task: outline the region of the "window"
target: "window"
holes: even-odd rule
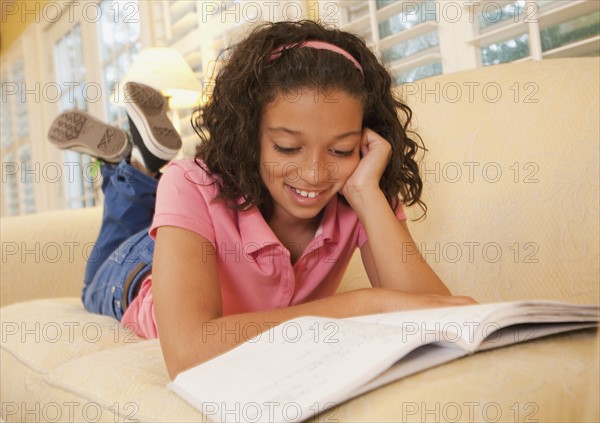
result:
[[[103,0],[100,4],[102,12],[100,21],[97,27],[103,82],[103,92],[113,94],[123,76],[141,48],[140,33],[140,17],[138,1],[132,0]],[[129,127],[125,109],[115,104],[111,95],[103,95],[107,122],[127,130]]]
[[[538,0],[539,8],[539,25],[541,40],[542,58],[589,56],[600,56],[600,5],[594,1],[558,1]]]
[[[600,49],[600,15],[597,2],[582,0],[576,1],[554,0],[519,0],[498,2],[487,1],[481,3],[477,9],[477,21],[479,34],[471,41],[480,47],[481,64],[485,66],[514,61],[557,57],[598,56]]]
[[[336,3],[340,6],[341,22],[341,28],[362,36],[379,55],[395,77],[397,83],[411,82],[423,78],[442,73],[442,66],[440,54],[440,43],[438,31],[438,9],[435,0],[425,0],[417,2],[407,2],[388,0],[378,0],[374,2],[345,1]]]
[[[2,71],[2,97],[1,126],[2,142],[1,146],[2,154],[2,200],[3,206],[2,213],[8,215],[15,215],[25,213],[32,213],[36,211],[35,183],[35,173],[30,152],[30,141],[28,111],[22,92],[25,82],[24,61],[20,56]]]
[[[11,124],[11,106],[8,100],[9,96],[9,86],[10,82],[2,74],[1,83],[2,106],[0,109],[0,113],[1,123],[0,127],[1,133],[1,146],[4,151],[8,149],[12,145],[13,141],[12,131]]]
[[[137,1],[103,0],[83,5],[82,3],[64,4],[71,10],[62,12],[63,18],[46,29],[46,43],[53,54],[54,72],[52,83],[61,87],[63,91],[54,114],[73,108],[89,112],[100,119],[128,130],[125,110],[115,104],[110,94],[125,72],[141,47],[140,38],[140,15]],[[88,155],[68,150],[60,151],[62,158],[63,189],[59,195],[64,198],[63,205],[70,208],[90,207],[96,205],[100,197],[100,179],[98,175],[100,163]],[[90,12],[92,4],[96,7],[95,13]]]
[[[19,183],[18,167],[14,154],[7,154],[3,162],[3,181],[2,185],[3,189],[3,199],[4,209],[3,211],[5,215],[14,215],[19,214],[19,197],[20,195],[18,187]]]
[[[481,48],[482,64],[485,66],[507,62],[509,62],[528,57],[530,53],[529,46],[529,37],[527,32],[516,37],[503,41],[490,44]]]
[[[32,161],[30,144],[24,144],[18,150],[21,173],[19,194],[20,202],[20,209],[22,213],[32,213],[36,211],[35,202],[35,193],[34,188],[36,173],[37,173]]]
[[[329,17],[337,13],[340,27],[363,37],[396,77],[397,84],[409,82],[442,73],[521,60],[536,60],[558,57],[598,56],[600,49],[600,15],[598,2],[594,0],[483,0],[468,2],[437,0],[405,1],[395,0],[359,1],[332,1],[320,0],[321,17]]]
[[[71,108],[76,108],[83,111],[87,111],[86,95],[83,91],[83,87],[87,87],[86,80],[86,67],[83,60],[81,25],[78,23],[65,33],[54,45],[55,68],[56,84],[64,89],[74,87],[74,92],[70,93],[66,91],[61,94],[59,107],[61,112]],[[64,185],[68,208],[90,207],[95,205],[94,179],[89,177],[90,169],[94,166],[92,157],[69,150],[63,150],[63,159],[66,173],[70,176],[64,179]]]

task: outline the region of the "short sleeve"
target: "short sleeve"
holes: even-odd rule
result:
[[[210,202],[216,190],[214,184],[209,183],[205,171],[192,162],[186,166],[177,162],[171,162],[159,182],[158,186],[154,218],[149,231],[150,236],[155,240],[157,228],[164,226],[173,226],[189,230],[203,236],[215,245],[215,234],[209,207]]]
[[[357,244],[359,248],[363,248],[362,247],[367,240],[366,232],[365,231],[363,226],[361,222],[359,220],[358,227],[359,225],[358,235],[358,239]],[[402,204],[399,204],[398,207],[395,212],[396,217],[398,221],[401,221],[406,220],[406,217],[403,206]]]

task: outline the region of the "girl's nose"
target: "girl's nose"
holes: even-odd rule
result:
[[[302,178],[305,182],[313,185],[319,187],[326,183],[331,182],[336,172],[336,163],[325,156],[321,154],[314,154],[309,156],[308,160],[305,160],[302,165]]]

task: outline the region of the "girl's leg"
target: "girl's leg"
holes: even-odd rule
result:
[[[110,316],[120,321],[127,307],[133,299],[142,281],[151,272],[154,247],[154,242],[148,234],[148,228],[144,228],[125,240],[109,255],[108,259],[101,264],[91,282],[85,285],[82,294],[82,300],[86,309],[91,312]]]
[[[126,107],[132,131],[133,150],[143,172],[128,163],[132,148],[127,136],[123,131],[99,121],[86,113],[76,110],[65,111],[55,119],[49,131],[49,140],[60,148],[85,152],[108,162],[102,168],[103,181],[102,186],[105,198],[101,230],[87,263],[81,300],[89,311],[112,316],[120,321],[125,309],[131,300],[141,279],[151,271],[154,243],[147,233],[153,217],[158,180],[149,175],[157,174],[160,167],[174,157],[181,146],[181,139],[166,116],[167,102],[159,92],[148,86],[129,82],[125,87],[127,95]]]
[[[123,160],[119,165],[107,164],[102,167],[104,202],[104,209],[101,229],[87,264],[82,295],[83,305],[91,312],[108,315],[120,320],[124,310],[131,300],[133,292],[141,278],[151,270],[154,242],[147,233],[153,216],[158,180],[142,173]]]
[[[102,188],[104,195],[103,215],[101,229],[93,249],[88,260],[84,280],[84,292],[93,279],[100,267],[119,246],[129,238],[144,229],[148,230],[153,217],[158,180],[150,177],[140,172],[125,161],[121,161],[118,165],[112,164],[106,164],[102,166]]]

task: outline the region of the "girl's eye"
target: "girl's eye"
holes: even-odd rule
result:
[[[297,148],[288,148],[282,147],[276,144],[273,144],[276,151],[286,154],[291,154],[297,151]]]
[[[332,153],[336,155],[336,156],[345,157],[350,156],[352,155],[354,151],[352,150],[348,151],[336,150],[332,150]]]

